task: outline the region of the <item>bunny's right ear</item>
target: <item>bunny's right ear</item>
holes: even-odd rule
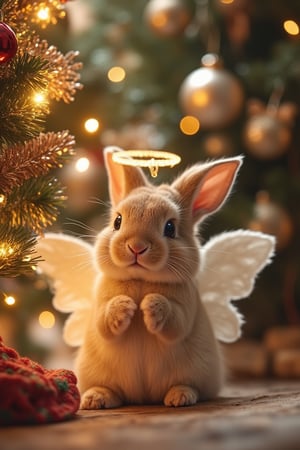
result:
[[[173,183],[173,187],[180,193],[182,205],[190,212],[194,223],[199,222],[204,217],[218,210],[223,204],[230,193],[240,166],[242,162],[242,157],[229,158],[217,160],[211,163],[195,165],[188,169]]]
[[[120,201],[134,189],[138,187],[150,185],[147,179],[142,170],[138,167],[127,165],[123,165],[115,162],[112,157],[113,153],[124,150],[118,147],[114,146],[109,146],[104,149],[104,158],[106,169],[108,174],[109,182],[109,189],[110,199],[113,205],[117,205]]]

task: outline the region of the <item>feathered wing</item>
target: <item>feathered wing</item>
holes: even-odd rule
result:
[[[201,297],[213,327],[217,339],[224,342],[233,342],[240,337],[243,318],[230,301],[241,299],[249,296],[253,289],[256,277],[261,270],[270,262],[274,253],[275,237],[265,234],[248,230],[238,230],[223,233],[209,240],[201,249],[201,269],[198,276],[198,286]]]
[[[83,334],[91,305],[97,272],[93,257],[94,247],[81,239],[63,234],[48,233],[37,243],[36,252],[44,259],[39,264],[40,269],[50,280],[54,293],[53,304],[56,309],[62,312],[71,313],[65,323],[64,330],[64,339],[67,344],[73,346],[78,346],[82,344]]]

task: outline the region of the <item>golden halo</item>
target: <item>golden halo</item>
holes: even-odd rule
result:
[[[125,151],[115,152],[112,155],[113,161],[120,164],[133,166],[144,167],[148,167],[150,171],[151,177],[157,177],[159,167],[173,167],[178,164],[181,160],[180,156],[176,154],[164,151],[152,150],[123,150]]]

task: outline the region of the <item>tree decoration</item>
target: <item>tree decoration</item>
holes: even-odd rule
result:
[[[202,58],[202,67],[191,72],[185,79],[180,87],[179,96],[179,100],[182,110],[187,114],[197,117],[200,122],[200,126],[204,129],[224,128],[233,122],[240,115],[244,102],[244,92],[241,84],[238,79],[222,67],[219,58],[216,54],[205,54]]]
[[[266,107],[260,100],[249,101],[248,106],[248,110],[249,118],[244,129],[244,143],[249,152],[254,156],[260,159],[271,160],[280,157],[288,150],[292,137],[292,128],[297,111],[296,105],[288,102],[277,105],[272,98]]]
[[[48,23],[56,23],[58,19],[64,17],[65,13],[61,2],[57,0],[46,1],[10,0],[0,0],[0,7],[7,23],[18,32],[18,45],[14,42],[15,35],[2,21],[0,25],[0,52],[9,48],[9,56],[0,67],[0,210],[0,275],[9,277],[18,275],[34,268],[36,261],[34,250],[38,235],[55,222],[66,198],[63,188],[52,170],[61,168],[66,160],[73,154],[74,138],[68,131],[44,133],[45,118],[50,112],[50,100],[73,102],[76,91],[83,86],[79,83],[81,64],[75,60],[78,53],[71,51],[64,55],[44,40],[40,40],[32,25],[45,27]]]
[[[18,42],[16,36],[14,32],[8,25],[1,21],[0,24],[0,64],[3,64],[7,62],[13,58],[16,54],[18,47]],[[1,10],[0,12],[0,20],[1,18]]]
[[[276,237],[276,246],[278,250],[282,250],[288,245],[293,234],[294,227],[291,218],[285,210],[271,199],[269,193],[265,191],[259,191],[257,194],[254,206],[253,217],[249,224],[249,228],[256,231],[259,231],[273,235]]]
[[[191,9],[184,0],[149,0],[146,6],[144,13],[145,20],[147,24],[154,33],[162,37],[173,37],[182,34],[191,21],[193,16]]]

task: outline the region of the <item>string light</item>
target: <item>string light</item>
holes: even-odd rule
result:
[[[81,157],[76,161],[75,166],[76,171],[81,173],[85,172],[89,169],[90,165],[90,161],[89,160],[87,157]]]
[[[283,26],[284,30],[289,34],[294,36],[299,34],[300,29],[299,28],[298,24],[295,21],[291,20],[286,20],[285,22],[284,20]]]
[[[11,296],[5,296],[4,301],[8,306],[11,306],[15,305],[16,301],[16,300],[13,296],[9,295]]]
[[[107,76],[110,81],[116,83],[118,83],[124,80],[126,76],[126,72],[123,67],[117,66],[115,66],[108,70]]]
[[[4,258],[13,254],[15,249],[6,243],[1,243],[0,246],[0,257]]]
[[[40,21],[49,22],[50,16],[50,11],[48,7],[44,6],[39,9],[37,13],[37,16]]]
[[[84,126],[85,130],[89,133],[96,133],[94,132],[98,131],[100,125],[98,120],[95,118],[90,118],[85,121]]]
[[[199,120],[196,117],[188,115],[182,118],[179,125],[180,129],[184,134],[188,135],[192,135],[196,134],[199,130],[200,128],[200,124]]]
[[[0,206],[5,206],[6,204],[6,196],[4,194],[0,194]]]
[[[46,97],[45,93],[39,92],[37,93],[35,93],[33,99],[36,104],[41,104],[45,102],[46,101]]]
[[[38,320],[41,327],[47,329],[53,328],[55,324],[55,317],[53,313],[49,311],[45,310],[40,313]]]

